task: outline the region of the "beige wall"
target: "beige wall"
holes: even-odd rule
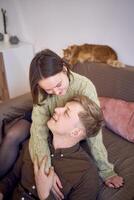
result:
[[[8,29],[10,34],[16,34],[23,40],[31,42],[35,46],[35,52],[43,48],[50,48],[60,53],[62,48],[64,48],[70,44],[77,43],[77,44],[86,43],[92,43],[107,44],[114,48],[117,52],[120,60],[126,64],[133,65],[134,67],[134,23],[133,16],[134,0],[11,0],[0,0],[0,7],[6,8],[8,13]]]

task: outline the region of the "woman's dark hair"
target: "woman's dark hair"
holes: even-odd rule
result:
[[[32,60],[30,65],[29,76],[31,91],[33,99],[33,103],[35,104],[39,104],[39,93],[41,93],[43,98],[42,100],[43,100],[47,97],[47,93],[41,88],[39,87],[38,83],[41,79],[46,78],[47,78],[63,71],[64,67],[66,67],[68,76],[69,78],[70,70],[70,65],[54,52],[48,49],[45,49],[36,54],[34,58]]]

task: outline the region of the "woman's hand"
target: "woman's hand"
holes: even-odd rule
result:
[[[59,190],[63,188],[60,180],[56,173],[54,173],[54,179],[52,189],[52,191],[54,195],[57,200],[61,200],[65,198],[64,197],[63,193]]]
[[[119,188],[123,186],[124,182],[123,178],[117,175],[110,177],[105,181],[105,183],[108,187],[115,188]]]
[[[46,174],[44,170],[47,162],[47,156],[45,156],[41,162],[39,166],[39,163],[37,157],[36,158],[34,161],[34,168],[35,180],[38,194],[40,199],[43,200],[44,200],[49,196],[51,188],[52,188],[54,177],[54,170],[52,166],[47,174]]]

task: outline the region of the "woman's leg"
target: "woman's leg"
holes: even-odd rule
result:
[[[28,121],[24,119],[20,119],[22,120],[17,121],[12,127],[8,129],[5,138],[3,140],[2,144],[0,146],[0,178],[2,178],[8,171],[13,165],[18,155],[19,151],[20,144],[29,137],[31,123]]]

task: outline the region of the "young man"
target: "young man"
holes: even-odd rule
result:
[[[56,108],[54,113],[52,117],[47,124],[52,133],[53,138],[49,140],[52,160],[52,164],[56,173],[59,177],[62,184],[61,190],[64,196],[64,199],[85,200],[95,200],[97,195],[98,187],[98,176],[97,171],[91,159],[87,154],[81,147],[79,143],[82,140],[92,136],[96,135],[101,126],[102,122],[102,116],[101,112],[99,108],[95,103],[84,96],[80,96],[73,99],[64,106],[66,107]],[[34,170],[33,172],[33,166],[29,156],[28,148],[25,148],[24,152],[23,152],[13,170],[8,177],[3,180],[0,185],[0,189],[1,193],[5,196],[7,192],[11,192],[18,182],[19,183],[15,190],[13,195],[13,199],[36,199],[40,198],[42,200],[47,199],[54,199],[54,196],[50,192],[53,182],[53,170],[50,170],[50,174],[45,174],[44,171],[45,159],[42,163],[40,168],[37,161],[35,161]],[[36,180],[37,190],[35,184]]]
[[[65,199],[96,199],[96,197],[98,186],[98,179],[96,175],[96,171],[88,155],[83,150],[80,146],[79,142],[84,139],[96,135],[101,126],[102,122],[102,115],[100,110],[98,106],[86,97],[80,96],[73,99],[64,106],[66,107],[56,108],[54,113],[51,119],[47,123],[48,127],[51,131],[53,136],[53,146],[50,142],[50,147],[52,160],[52,164],[55,168],[55,170],[61,181],[63,187],[62,190]],[[45,199],[46,196],[45,193],[49,194],[50,187],[48,185],[48,192],[44,191],[44,188],[47,188],[46,183],[46,178],[48,178],[44,172],[42,164],[40,170],[36,161],[35,165],[35,176],[36,182],[38,187],[37,188],[40,199]],[[50,178],[52,181],[51,173]],[[43,184],[44,182],[44,186],[42,188]]]

